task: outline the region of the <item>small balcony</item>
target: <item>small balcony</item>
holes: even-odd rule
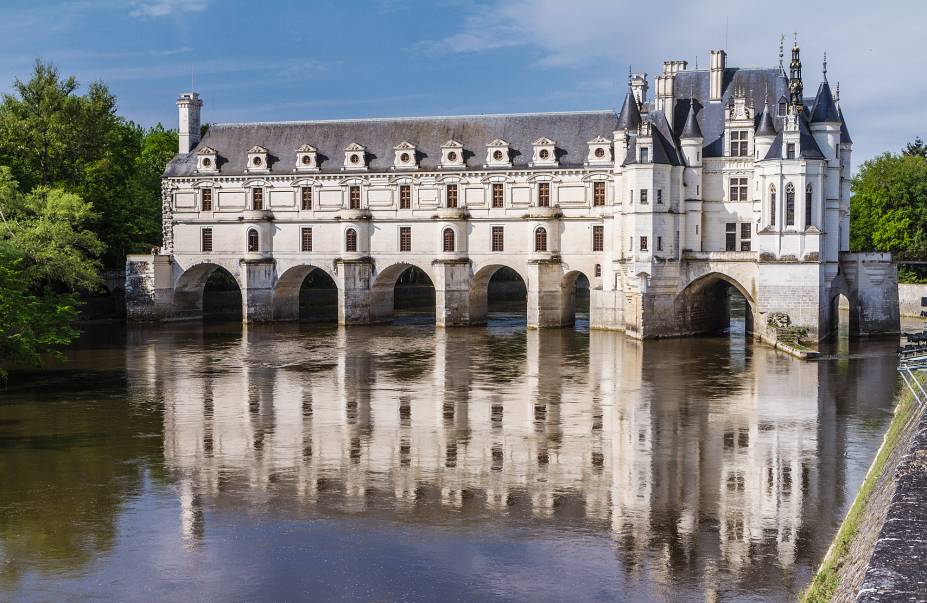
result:
[[[353,209],[343,209],[338,212],[337,219],[345,221],[358,221],[369,220],[371,217],[371,211],[367,208],[357,208]]]
[[[440,220],[465,220],[469,218],[469,213],[466,208],[459,208],[439,208],[434,218]]]
[[[259,263],[271,261],[273,258],[273,251],[246,251],[242,257],[242,262],[247,263]]]
[[[258,210],[250,209],[242,212],[241,220],[247,222],[251,222],[270,221],[274,219],[272,211],[268,209],[262,209]]]
[[[536,219],[549,220],[561,218],[563,214],[559,206],[549,206],[545,207],[531,207],[526,209],[523,218],[526,219]]]

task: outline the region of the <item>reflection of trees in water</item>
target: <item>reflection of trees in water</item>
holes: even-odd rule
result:
[[[51,384],[16,388],[0,393],[0,474],[3,484],[0,489],[0,550],[4,562],[0,564],[0,587],[14,587],[25,573],[33,571],[55,573],[80,569],[111,550],[116,542],[116,519],[127,498],[138,493],[141,487],[140,463],[160,457],[162,442],[159,437],[137,437],[141,434],[161,434],[161,413],[149,399],[126,404],[126,386],[121,373],[69,373],[55,375],[68,375],[68,379],[52,379]],[[152,468],[155,474],[161,474],[159,461]],[[80,404],[61,403],[76,398]]]

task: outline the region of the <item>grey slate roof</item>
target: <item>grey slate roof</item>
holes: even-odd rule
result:
[[[435,169],[441,158],[441,145],[452,139],[462,143],[467,167],[481,170],[486,157],[486,144],[497,138],[508,141],[514,167],[527,167],[532,157],[532,141],[546,136],[557,143],[555,152],[562,167],[582,165],[588,154],[588,141],[600,136],[610,139],[617,126],[617,116],[613,110],[604,111],[440,117],[231,124],[213,124],[191,154],[178,155],[169,163],[164,174],[168,178],[194,175],[196,150],[207,145],[217,150],[220,173],[224,175],[244,174],[248,150],[255,145],[267,147],[270,174],[293,174],[296,163],[296,149],[302,144],[310,144],[317,148],[321,173],[342,173],[345,147],[354,142],[366,146],[368,172],[389,172],[394,164],[394,146],[405,140],[415,145],[420,169]]]
[[[817,94],[815,98],[810,120],[812,123],[831,122],[840,122],[840,117],[834,102],[833,95],[826,79],[820,85]]]
[[[656,164],[683,165],[682,155],[665,115],[662,111],[651,111],[644,117],[651,125],[651,136],[653,141],[650,162]],[[629,132],[630,138],[625,160],[622,165],[638,164],[637,146],[638,132]]]
[[[806,107],[804,114],[798,118],[799,130],[799,153],[797,157],[807,159],[823,159],[824,156],[811,133],[808,122],[808,112]],[[782,157],[783,133],[780,131],[770,147],[768,152],[764,159],[778,159]]]
[[[837,107],[838,115],[840,119],[841,127],[841,143],[848,143],[852,144],[852,140],[849,133],[847,125],[842,112],[842,108],[838,105]]]
[[[709,70],[682,71],[677,73],[674,85],[674,132],[681,134],[688,115],[690,94],[697,109],[697,115],[704,138],[703,157],[718,157],[723,156],[724,113],[732,99],[735,89],[744,89],[750,105],[757,111],[756,119],[758,124],[760,108],[765,105],[767,90],[770,98],[777,98],[788,95],[787,80],[777,68],[727,68],[722,81],[722,98],[720,102],[709,102]],[[774,118],[777,123],[781,122],[781,118]]]

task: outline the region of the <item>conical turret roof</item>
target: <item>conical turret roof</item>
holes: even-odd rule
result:
[[[838,113],[830,87],[826,79],[820,85],[815,100],[810,119],[810,123],[840,122],[840,117]]]
[[[618,118],[617,129],[635,130],[641,125],[641,116],[637,101],[630,89],[626,95],[623,105]]]
[[[690,106],[687,118],[680,136],[681,139],[689,138],[690,139],[703,139],[704,137],[696,117],[696,113],[694,103],[690,101]]]
[[[755,133],[755,136],[776,136],[777,134],[774,121],[770,112],[769,106],[767,102],[761,115],[759,124]]]

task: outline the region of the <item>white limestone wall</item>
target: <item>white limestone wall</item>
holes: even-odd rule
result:
[[[900,316],[915,317],[920,318],[920,314],[922,310],[927,310],[927,307],[922,307],[922,299],[927,297],[927,285],[921,284],[898,284]]]

